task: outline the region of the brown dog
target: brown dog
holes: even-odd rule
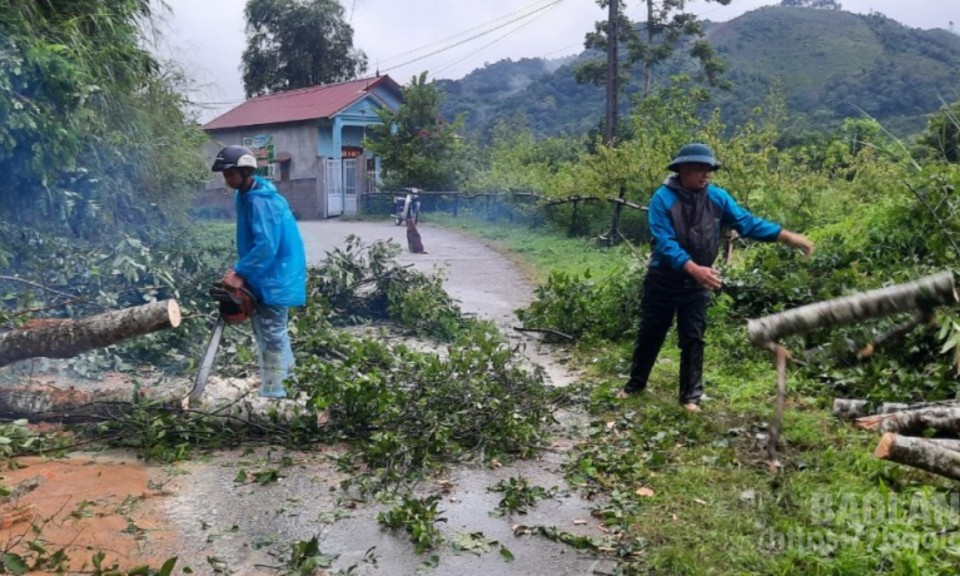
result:
[[[413,253],[426,254],[421,237],[412,218],[408,218],[406,221],[406,232],[409,250]]]

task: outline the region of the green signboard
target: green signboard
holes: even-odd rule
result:
[[[253,137],[244,137],[242,141],[243,146],[249,148],[257,159],[258,167],[256,171],[260,176],[270,177],[271,167],[275,160],[275,149],[272,135],[261,135]]]

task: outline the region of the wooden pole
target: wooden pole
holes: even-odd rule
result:
[[[820,328],[849,324],[872,318],[878,318],[897,313],[919,310],[929,310],[937,306],[957,303],[952,271],[946,271],[916,281],[804,306],[761,318],[748,320],[748,336],[751,342],[757,345],[777,341],[786,336],[807,332]]]
[[[0,366],[33,357],[69,358],[92,349],[107,346],[132,337],[168,328],[175,328],[180,325],[181,315],[178,303],[171,299],[113,311],[81,319],[58,319],[42,320],[35,326],[27,326],[0,334]]]
[[[768,458],[768,467],[771,472],[776,472],[782,465],[779,460],[777,449],[785,406],[785,399],[787,391],[786,374],[786,363],[788,356],[787,350],[782,346],[777,346],[775,351],[777,371],[777,395],[775,405],[775,414],[770,426],[767,445]]]

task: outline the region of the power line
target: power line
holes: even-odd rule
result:
[[[384,63],[415,53],[452,40],[479,29],[481,29],[498,22],[530,9],[532,7],[537,6],[546,2],[550,3],[554,0],[539,0],[529,5],[514,11],[510,12],[488,21],[466,29],[451,35],[401,53],[382,59],[379,63]]]
[[[531,19],[521,24],[497,38],[474,51],[470,54],[452,63],[442,67],[434,72],[434,76],[444,71],[476,56],[484,50],[496,44],[519,31],[534,22],[536,19],[541,17],[548,12],[544,11],[536,15]],[[549,7],[554,7],[558,4],[554,4]]]
[[[387,71],[402,67],[454,48],[476,39],[484,36],[537,13],[552,7],[564,1],[565,0],[554,0],[549,4],[545,5],[519,17],[486,31],[479,33],[453,44],[399,64],[386,69]]]

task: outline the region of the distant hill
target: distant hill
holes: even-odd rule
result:
[[[716,91],[711,106],[720,106],[724,121],[731,125],[740,122],[765,100],[773,83],[781,83],[796,130],[831,128],[845,118],[868,113],[893,131],[905,134],[924,127],[924,115],[937,110],[943,102],[960,101],[960,36],[941,30],[912,29],[878,14],[858,15],[842,11],[805,8],[763,7],[725,23],[707,23],[707,39],[730,65],[726,78],[734,84],[730,93]],[[584,52],[580,57],[549,61],[541,59],[505,60],[475,70],[462,79],[438,81],[447,94],[441,111],[446,118],[465,112],[469,132],[484,135],[498,119],[524,115],[535,132],[543,136],[570,133],[580,134],[596,127],[603,115],[604,95],[602,87],[576,84],[572,69],[577,60],[592,56]],[[664,66],[663,75],[680,70],[685,64],[677,62]],[[635,77],[627,88],[628,94],[636,93],[640,81]]]

